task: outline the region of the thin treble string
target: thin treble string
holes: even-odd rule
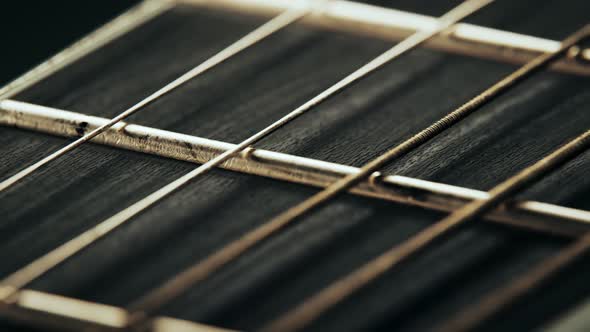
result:
[[[406,52],[418,46],[425,41],[447,29],[456,22],[469,15],[493,1],[494,0],[471,0],[463,3],[439,18],[437,28],[430,31],[417,32],[401,42],[329,89],[322,93],[271,126],[242,143],[234,149],[203,165],[205,170],[225,160],[234,154],[254,143],[263,137],[327,98],[336,92]],[[181,273],[129,306],[129,310],[133,315],[131,319],[132,323],[143,320],[147,315],[176,297],[189,287],[205,278],[219,268],[238,256],[250,247],[271,233],[275,227],[272,222],[247,234],[237,241],[227,246],[220,251]],[[196,169],[195,176],[201,173]]]
[[[221,51],[184,74],[146,98],[120,114],[105,124],[99,127],[56,152],[0,183],[0,191],[6,189],[44,165],[56,159],[95,137],[127,117],[137,112],[146,106],[184,84],[225,61],[244,50],[280,30],[297,21],[317,8],[310,4],[306,6],[296,6],[278,15],[249,33]],[[20,289],[61,262],[107,233],[114,227],[115,219],[110,218],[95,227],[57,248],[9,276],[0,282],[0,301],[4,300],[13,295]],[[130,210],[124,210],[125,215]],[[117,219],[123,216],[119,213]]]
[[[0,192],[4,191],[42,167],[66,154],[104,132],[116,124],[144,108],[155,101],[216,66],[272,34],[297,21],[310,12],[310,5],[303,8],[296,8],[288,10],[279,15],[252,31],[229,46],[147,97],[116,116],[106,123],[51,154],[21,170],[19,172],[0,182]]]
[[[250,137],[233,148],[221,154],[174,181],[163,187],[76,237],[37,259],[21,269],[15,272],[0,282],[0,300],[8,300],[23,287],[104,236],[133,217],[180,188],[196,177],[205,173],[222,163],[314,107],[351,84],[361,79],[395,58],[416,47],[425,41],[449,27],[454,22],[446,21],[439,21],[437,27],[430,31],[419,31],[413,34],[318,95],[259,132]],[[478,7],[489,3],[494,0],[468,0],[456,8],[452,12],[460,9],[469,13],[475,11]]]
[[[401,244],[393,247],[384,253],[353,272],[333,283],[262,329],[264,331],[292,331],[297,330],[313,321],[321,314],[369,283],[393,267],[424,248],[435,240],[451,230],[476,218],[513,196],[575,156],[587,149],[590,144],[590,130],[547,156],[491,189],[487,198],[476,200],[463,206],[445,218],[415,235]],[[559,51],[539,56],[506,78],[514,85],[515,80],[519,81],[555,60],[590,34],[590,26],[586,26],[563,41]],[[541,267],[541,271],[550,270],[557,262],[561,262],[572,256],[583,248],[590,247],[590,234],[583,244],[574,245],[570,251]],[[489,89],[477,97],[493,95],[498,93]],[[485,304],[481,312],[475,313],[483,316],[490,308]],[[477,322],[478,315],[474,315],[474,322]],[[446,331],[456,331],[451,328]],[[534,274],[532,279],[539,274]],[[516,289],[521,285],[515,285]]]

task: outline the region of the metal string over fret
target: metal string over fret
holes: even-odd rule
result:
[[[382,254],[346,276],[336,281],[267,326],[263,331],[295,331],[308,324],[324,312],[356,291],[369,283],[396,265],[414,255],[431,243],[448,232],[476,218],[509,199],[563,164],[586,150],[590,145],[590,129],[562,147],[491,189],[487,198],[475,200],[458,209],[443,219]],[[510,301],[514,296],[523,291],[590,248],[590,235],[587,235],[552,259],[541,265],[531,274],[522,278],[497,295],[493,294],[477,306],[472,307],[463,315],[449,323],[443,330],[451,332],[464,331],[499,308],[501,304]],[[554,61],[584,39],[590,34],[590,26],[586,26],[565,39],[560,50],[554,53],[542,55],[532,61],[487,90],[471,101],[479,99],[480,105],[515,83],[529,76],[539,69]],[[297,210],[300,216],[305,211]],[[502,82],[510,84],[506,87]],[[314,196],[308,201],[312,202]]]
[[[299,216],[305,213],[350,187],[382,166],[389,161],[408,152],[449,127],[525,78],[533,74],[561,56],[581,39],[585,32],[581,31],[566,39],[558,51],[541,55],[491,87],[470,101],[420,133],[361,168],[361,172],[348,176],[337,182],[315,196],[295,207],[222,249],[202,262],[185,271],[151,294],[145,297],[144,302],[164,302],[164,298],[177,294],[191,285],[205,278],[223,265],[228,263],[252,246],[280,229]],[[287,326],[281,325],[271,330],[284,330]],[[297,316],[297,322],[303,322],[302,317]],[[319,313],[310,309],[308,312]],[[309,303],[304,306],[309,309]],[[141,307],[137,303],[135,307]]]
[[[571,263],[590,249],[590,232],[586,234],[553,256],[543,261],[528,273],[519,277],[507,286],[487,295],[481,300],[442,325],[439,331],[458,332],[467,331],[474,327],[480,322],[487,318],[529,291],[536,286]],[[518,182],[523,181],[516,178],[535,177],[540,177],[542,172],[546,172],[588,149],[590,145],[590,129],[578,137],[529,168],[524,170],[518,175],[504,182],[492,190],[495,196],[499,196],[497,203],[505,200],[507,195],[502,193],[510,190],[509,186],[518,186]],[[475,215],[479,215],[480,211],[470,212]],[[468,214],[467,205],[463,210]]]
[[[0,282],[0,299],[7,300],[18,292],[21,288],[96,241],[134,216],[183,186],[196,177],[203,174],[239,153],[245,149],[309,110],[320,103],[394,59],[421,44],[432,37],[445,30],[457,21],[481,8],[494,0],[470,0],[463,3],[442,17],[436,28],[426,31],[418,31],[332,86],[274,123],[227,151],[148,196],[59,247],[44,255]],[[289,23],[302,16],[302,12],[298,11],[296,15],[291,12]],[[137,316],[141,322],[144,309]],[[283,16],[282,23],[286,22],[288,17]],[[160,303],[154,303],[155,307],[159,307]],[[103,130],[109,128],[105,126]]]
[[[460,332],[467,331],[475,327],[484,320],[496,313],[543,282],[563,269],[590,250],[590,234],[588,232],[550,258],[546,259],[534,267],[527,273],[517,278],[506,286],[490,293],[476,303],[470,306],[440,326],[440,331],[451,332]],[[552,156],[558,157],[558,154],[562,154],[564,159],[569,154],[573,155],[582,153],[590,147],[590,129],[540,162],[546,161]],[[586,31],[590,34],[590,28]]]
[[[176,79],[116,116],[106,123],[95,129],[71,143],[29,166],[6,179],[0,182],[0,192],[7,189],[33,173],[40,168],[57,159],[99,135],[119,122],[136,113],[155,101],[216,66],[274,33],[295,22],[308,14],[313,7],[307,6],[300,8],[296,6],[292,9],[286,11],[249,33],[221,51],[195,67]]]
[[[195,283],[205,278],[217,269],[227,263],[259,240],[260,236],[267,233],[269,227],[262,226],[262,228],[257,229],[208,258],[178,275],[163,285],[134,303],[128,308],[132,315],[129,323],[137,324],[146,318],[146,315],[163,305]],[[366,70],[375,70],[387,62],[408,51],[418,46],[425,41],[448,28],[453,24],[493,1],[467,1],[453,9],[441,17],[439,26],[436,30],[427,32],[418,32],[398,44],[388,51],[332,87],[300,107],[310,107],[322,101],[341,88],[342,84],[349,84],[365,75],[370,73]],[[244,148],[255,142],[246,143],[239,144]],[[238,146],[234,151],[239,151]]]
[[[311,12],[314,6],[299,7],[295,6],[252,31],[229,46],[184,74],[133,106],[99,127],[68,145],[7,179],[0,183],[0,191],[4,190],[32,173],[39,168],[73,150],[79,146],[104,132],[122,120],[139,111],[148,105],[186,83],[274,33],[295,22]],[[0,282],[0,300],[6,299],[37,277],[58,263],[91,243],[97,238],[107,233],[112,223],[104,222],[96,227],[53,251],[19,271],[13,274]]]
[[[112,306],[24,288],[31,282],[95,242],[175,190],[168,191],[142,207],[135,204],[38,259],[0,282],[0,313],[4,319],[74,330],[131,330],[174,331],[185,328],[198,331],[218,331],[214,327],[157,315],[161,308],[182,293],[236,259],[250,248],[346,190],[358,194],[359,188],[371,196],[375,193],[392,195],[388,199],[410,205],[417,203],[427,205],[430,200],[415,192],[415,188],[423,188],[436,199],[451,194],[455,201],[437,200],[449,216],[426,230],[400,245],[391,249],[326,287],[263,328],[268,331],[286,331],[304,328],[328,310],[402,261],[415,255],[432,241],[475,218],[523,226],[527,229],[566,235],[578,240],[505,286],[485,295],[434,329],[449,332],[458,332],[471,330],[590,250],[590,236],[585,229],[590,218],[588,212],[537,202],[506,203],[513,195],[590,147],[590,130],[531,166],[487,192],[396,176],[383,176],[378,170],[385,164],[413,150],[472,113],[523,79],[546,67],[553,69],[574,68],[575,73],[588,73],[589,50],[567,43],[574,35],[562,42],[550,40],[546,43],[527,43],[529,36],[519,41],[515,34],[500,31],[498,35],[483,33],[487,28],[458,23],[446,33],[432,36],[424,46],[432,46],[440,42],[474,47],[475,52],[494,44],[492,60],[512,60],[525,66],[485,91],[493,90],[491,96],[483,93],[426,129],[360,168],[356,168],[257,149],[247,146],[227,159],[194,176],[202,175],[215,166],[261,176],[268,176],[267,170],[284,170],[291,178],[275,174],[276,179],[327,188],[272,219],[262,226],[180,273],[125,308]],[[162,12],[180,4],[228,7],[275,15],[267,24],[290,12],[306,13],[321,11],[321,15],[307,15],[303,23],[313,25],[319,22],[326,29],[331,23],[339,31],[364,29],[356,20],[361,18],[367,22],[398,22],[387,15],[369,15],[391,10],[375,7],[372,12],[357,9],[371,6],[353,2],[336,0],[333,6],[319,7],[332,0],[301,0],[301,7],[294,8],[292,3],[278,1],[236,0],[144,0],[144,4],[128,13],[109,28],[84,38],[85,44],[64,50],[45,63],[0,90],[0,124],[39,131],[49,127],[54,135],[70,137],[76,132],[66,126],[55,127],[52,123],[72,123],[74,128],[86,119],[80,114],[12,100],[4,100],[23,90]],[[89,141],[126,149],[125,140],[140,131],[156,132],[168,142],[154,150],[148,142],[143,142],[136,151],[199,163],[211,162],[213,157],[228,151],[237,145],[124,123],[106,128]],[[442,19],[428,17],[432,24],[414,25],[400,36],[407,36],[413,31],[433,31]],[[89,117],[90,133],[112,120]],[[184,148],[186,142],[202,148],[206,153],[189,156]],[[572,228],[568,227],[568,217],[581,224]],[[173,181],[179,188],[192,179],[185,178],[186,182]],[[586,28],[577,34],[590,35],[590,26]],[[521,77],[508,78],[528,67]],[[291,172],[305,169],[305,173],[297,173],[297,182]],[[522,215],[523,211],[536,211],[537,215]],[[463,210],[451,225],[448,220]],[[399,187],[413,191],[396,193]],[[411,203],[405,197],[420,197]],[[528,53],[515,52],[530,49],[535,51]],[[308,179],[317,179],[319,183],[309,183]],[[324,177],[326,168],[330,170],[329,177]],[[390,34],[389,25],[381,24]],[[545,53],[532,61],[533,55]],[[116,130],[124,124],[125,130]],[[494,86],[502,91],[493,92]]]

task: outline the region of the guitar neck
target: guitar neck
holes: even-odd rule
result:
[[[549,325],[559,329],[558,318],[586,298],[584,257],[590,212],[587,145],[590,61],[584,5],[576,1],[513,4],[505,1],[470,0],[465,3],[398,1],[391,5],[343,1],[193,0],[171,1],[145,1],[0,89],[0,124],[4,161],[0,166],[0,248],[0,314],[8,323],[45,328],[123,330],[149,328],[155,331],[236,329],[241,330],[399,330],[534,329]],[[436,233],[444,223],[461,225]],[[549,286],[535,287],[549,279]]]

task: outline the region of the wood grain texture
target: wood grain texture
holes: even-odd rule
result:
[[[175,194],[33,284],[32,288],[122,306],[178,271],[313,193],[316,189],[224,171],[216,171]],[[260,246],[164,309],[163,314],[248,330],[255,329],[361,263],[440,218],[441,214],[346,195]],[[313,30],[298,25],[284,30],[131,117],[130,122],[236,143],[276,119],[388,47],[389,43]],[[269,137],[259,147],[287,153],[358,166],[436,120],[515,68],[507,65],[420,49],[400,59]],[[563,240],[476,222],[439,243],[342,304],[312,326],[311,330],[332,331],[368,328],[405,331],[424,330],[563,246]],[[543,72],[415,152],[387,167],[387,172],[482,189],[486,189],[534,161],[590,126],[590,80]],[[193,168],[191,164],[89,144],[0,195],[0,276],[6,274]],[[109,118],[262,23],[262,19],[180,7],[19,95],[16,99]],[[561,1],[557,4],[547,0],[520,6],[503,0],[472,20],[476,23],[561,39],[587,20],[578,1]],[[490,330],[529,330],[588,295],[588,269],[580,265],[574,274],[562,276],[551,286],[485,325]],[[523,197],[590,209],[590,153],[586,153],[526,192]],[[10,128],[0,128],[0,174],[5,176],[68,142],[64,139]],[[390,3],[436,15],[445,5],[427,6],[426,1]]]

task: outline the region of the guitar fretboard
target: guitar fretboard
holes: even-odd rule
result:
[[[539,285],[578,266],[590,244],[586,173],[590,140],[587,77],[590,73],[587,20],[579,3],[540,6],[536,18],[520,17],[531,9],[489,0],[473,0],[430,7],[430,16],[408,12],[417,4],[400,2],[395,8],[338,0],[304,1],[225,0],[221,1],[146,1],[0,90],[0,119],[6,137],[0,190],[6,239],[0,284],[1,313],[7,320],[60,329],[113,329],[192,330],[224,328],[269,330],[390,328],[456,331],[504,326],[506,317],[520,317],[526,329],[544,326],[584,298],[583,286],[574,280],[565,294],[578,293],[568,301],[547,291],[536,296],[552,305],[537,305],[553,315],[544,319],[513,306],[537,291]],[[494,29],[494,23],[511,24],[507,9],[515,10],[514,29]],[[580,324],[576,314],[556,323],[556,329]],[[534,27],[547,34],[562,34],[555,40],[526,34]]]

